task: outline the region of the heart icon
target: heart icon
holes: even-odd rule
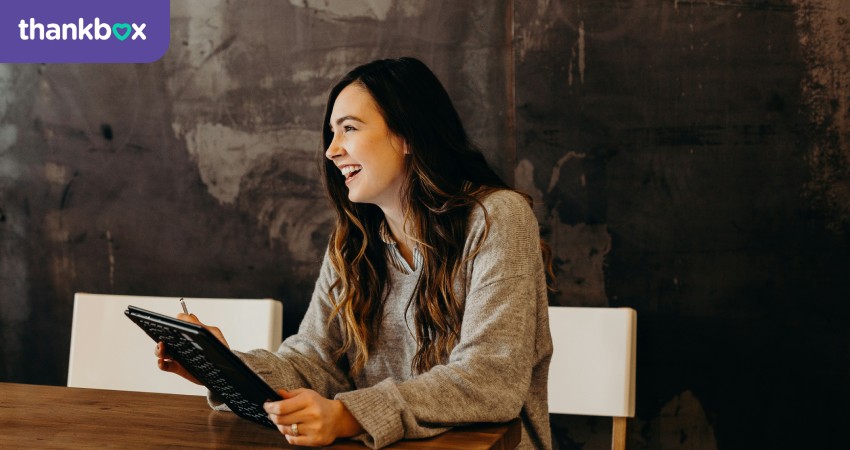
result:
[[[113,34],[118,40],[123,41],[129,36],[131,29],[129,24],[125,23],[115,23],[112,27]],[[123,29],[125,31],[122,33],[118,31]]]

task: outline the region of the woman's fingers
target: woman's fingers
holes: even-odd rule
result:
[[[277,425],[282,434],[290,435],[290,425],[294,423],[302,424],[312,419],[308,415],[309,403],[306,398],[299,398],[295,391],[278,390],[278,393],[285,399],[274,402],[267,402],[263,405],[264,409],[269,415],[270,420]],[[302,429],[299,434],[304,430]]]
[[[203,326],[204,324],[193,314],[178,313],[176,317],[179,321],[180,320],[192,323]]]
[[[179,375],[196,384],[202,384],[176,361],[171,358],[167,353],[164,343],[158,342],[155,350],[155,354],[158,358],[158,366],[160,370],[174,373]],[[177,319],[204,327],[225,345],[230,348],[219,328],[205,325],[193,314],[178,313]]]
[[[180,363],[173,359],[167,354],[164,343],[158,342],[155,349],[155,354],[158,358],[157,365],[160,370],[174,373],[196,384],[203,384],[189,373]]]
[[[176,317],[179,320],[181,320],[199,325],[207,329],[226,346],[229,348],[229,345],[218,327],[210,326],[203,323],[193,314],[178,313]]]
[[[283,400],[272,402],[266,402],[263,407],[267,413],[279,416],[289,416],[310,406],[312,400],[309,395],[299,395],[309,390],[304,389],[286,390],[277,390]]]
[[[273,402],[267,402],[263,405],[265,410],[269,415],[269,419],[274,423],[290,444],[297,445],[326,445],[332,443],[340,435],[337,431],[338,427],[333,414],[329,414],[333,400],[326,399],[313,390],[305,389],[297,389],[290,391],[278,391],[284,400]]]
[[[290,390],[280,389],[276,392],[280,395],[285,399],[289,399],[301,394],[310,390],[303,388],[298,388],[296,389]]]

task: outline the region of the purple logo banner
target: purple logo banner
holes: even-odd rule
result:
[[[160,59],[168,49],[170,38],[170,0],[4,0],[0,14],[0,63],[149,63]]]

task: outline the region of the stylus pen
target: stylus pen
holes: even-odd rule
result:
[[[180,303],[185,314],[189,315],[189,313],[186,305],[183,299],[184,298],[180,298]]]

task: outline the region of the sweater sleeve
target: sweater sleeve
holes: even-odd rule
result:
[[[338,394],[336,398],[341,400],[366,430],[366,435],[360,437],[369,447],[380,448],[402,438],[421,438],[438,434],[450,426],[479,422],[505,422],[518,416],[528,394],[533,367],[549,355],[538,350],[536,325],[541,296],[545,297],[545,277],[539,243],[538,225],[530,207],[520,195],[509,191],[490,194],[483,202],[484,209],[476,207],[471,217],[464,255],[475,254],[466,263],[465,307],[460,340],[445,363],[406,381],[387,379],[371,387]],[[485,232],[485,219],[489,224],[489,230]]]
[[[338,363],[333,353],[342,346],[339,326],[328,326],[328,319],[332,310],[328,296],[328,290],[336,276],[326,253],[310,304],[300,325],[298,333],[287,338],[274,353],[263,349],[234,353],[274,389],[310,388],[329,398],[338,393],[352,389],[353,385],[347,374],[346,360],[344,356]],[[208,401],[213,408],[221,410],[228,409],[218,397],[209,392]]]

